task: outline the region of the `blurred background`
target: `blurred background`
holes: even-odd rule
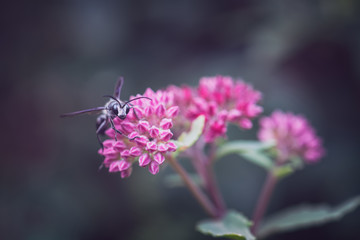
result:
[[[171,84],[187,84],[195,86],[200,77],[221,74],[242,78],[264,94],[265,115],[277,109],[305,114],[324,141],[327,155],[320,163],[310,166],[280,182],[270,204],[269,213],[304,202],[336,205],[360,193],[360,150],[359,146],[360,120],[360,33],[359,2],[354,0],[254,1],[250,0],[196,1],[127,1],[24,1],[3,3],[0,12],[1,35],[0,40],[1,118],[2,122],[0,184],[0,239],[136,239],[212,239],[197,232],[194,227],[195,223],[207,217],[185,188],[167,188],[163,181],[166,174],[172,173],[171,168],[163,168],[156,177],[137,167],[129,179],[122,180],[118,174],[110,174],[105,170],[98,171],[102,158],[96,153],[99,147],[95,133],[95,116],[85,116],[69,119],[60,119],[59,114],[103,105],[106,101],[101,96],[112,93],[117,76],[125,76],[122,98],[126,99],[132,94],[143,93],[146,88],[159,89]],[[263,170],[235,156],[231,156],[216,164],[216,171],[227,205],[251,217],[265,174]],[[360,209],[338,222],[291,233],[280,234],[269,239],[353,239],[360,234]],[[241,131],[233,127],[229,139],[255,139],[257,128],[250,131]]]

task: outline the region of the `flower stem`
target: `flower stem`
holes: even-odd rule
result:
[[[218,185],[215,179],[215,175],[211,163],[208,163],[206,167],[207,167],[207,190],[210,196],[213,200],[216,206],[217,210],[217,214],[218,216],[222,216],[225,214],[226,210],[226,206],[219,189],[218,186]]]
[[[212,203],[211,203],[207,197],[201,190],[191,179],[184,168],[173,158],[171,157],[167,159],[173,168],[180,176],[183,180],[186,185],[197,200],[204,209],[210,216],[215,218],[218,217],[216,209]]]
[[[220,217],[224,215],[226,211],[226,206],[219,189],[216,181],[214,172],[213,167],[214,158],[216,153],[216,146],[213,144],[210,145],[210,150],[209,157],[205,155],[203,151],[204,147],[204,141],[199,140],[196,144],[194,148],[192,148],[191,154],[189,157],[193,159],[192,163],[199,175],[202,179],[204,183],[204,186],[209,196],[212,200],[216,207],[217,217]]]
[[[215,160],[216,156],[217,147],[215,143],[211,143],[210,146],[210,150],[209,157],[207,160],[207,168],[209,188],[208,190],[214,201],[216,206],[217,206],[219,213],[220,216],[224,215],[226,211],[227,208],[224,200],[217,183],[216,178],[213,167],[213,164]]]
[[[273,171],[269,171],[266,180],[262,189],[261,194],[257,203],[253,217],[253,224],[251,229],[252,233],[256,236],[258,226],[262,219],[265,213],[272,193],[277,182],[277,177],[271,172]]]

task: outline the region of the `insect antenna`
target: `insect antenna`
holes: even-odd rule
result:
[[[113,96],[109,95],[105,95],[102,97],[108,97],[114,100],[119,103],[120,106],[122,106],[121,101],[120,103],[119,99],[118,99]]]
[[[124,105],[126,105],[126,104],[131,102],[135,100],[137,100],[143,98],[147,99],[151,101],[152,101],[152,99],[148,97],[140,96],[142,97],[137,97],[132,99],[125,102]]]

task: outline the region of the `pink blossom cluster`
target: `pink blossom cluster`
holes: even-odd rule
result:
[[[179,121],[179,125],[190,122],[199,116],[204,114],[206,121],[204,132],[204,138],[206,142],[212,142],[221,137],[226,137],[227,123],[234,123],[244,129],[250,129],[252,125],[251,119],[259,115],[262,111],[262,107],[257,105],[261,97],[261,93],[255,90],[249,85],[239,80],[235,81],[230,77],[218,75],[214,77],[204,77],[200,79],[199,86],[195,88],[184,86],[180,88],[175,86],[170,86],[167,90],[173,93],[175,104],[179,106],[182,113]]]
[[[316,134],[314,130],[309,123],[304,117],[290,113],[286,113],[279,111],[274,111],[270,117],[263,117],[260,121],[260,128],[258,136],[261,141],[267,141],[271,140],[276,142],[276,147],[280,161],[285,161],[294,156],[301,157],[304,161],[309,163],[318,161],[324,154],[324,150],[322,146],[322,141]]]
[[[132,166],[136,161],[140,167],[147,167],[150,173],[155,174],[159,172],[160,165],[164,163],[167,154],[176,151],[177,147],[174,143],[170,141],[173,135],[171,129],[173,126],[173,118],[178,116],[179,108],[173,104],[173,96],[165,91],[160,91],[155,92],[151,89],[147,89],[143,96],[153,99],[151,101],[143,98],[132,101],[133,108],[128,114],[126,119],[122,120],[118,118],[114,118],[115,128],[124,134],[122,135],[117,134],[117,142],[115,139],[115,131],[110,128],[105,133],[111,138],[103,141],[104,151],[100,148],[99,153],[105,157],[103,164],[109,168],[109,172],[120,172],[122,178],[129,177],[132,171]],[[142,96],[138,94],[136,97]]]

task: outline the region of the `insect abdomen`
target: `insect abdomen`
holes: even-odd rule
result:
[[[106,123],[107,119],[106,115],[102,114],[98,116],[96,120],[96,127],[98,134],[104,135],[105,133],[105,132],[107,125]],[[100,127],[101,125],[101,129]]]

